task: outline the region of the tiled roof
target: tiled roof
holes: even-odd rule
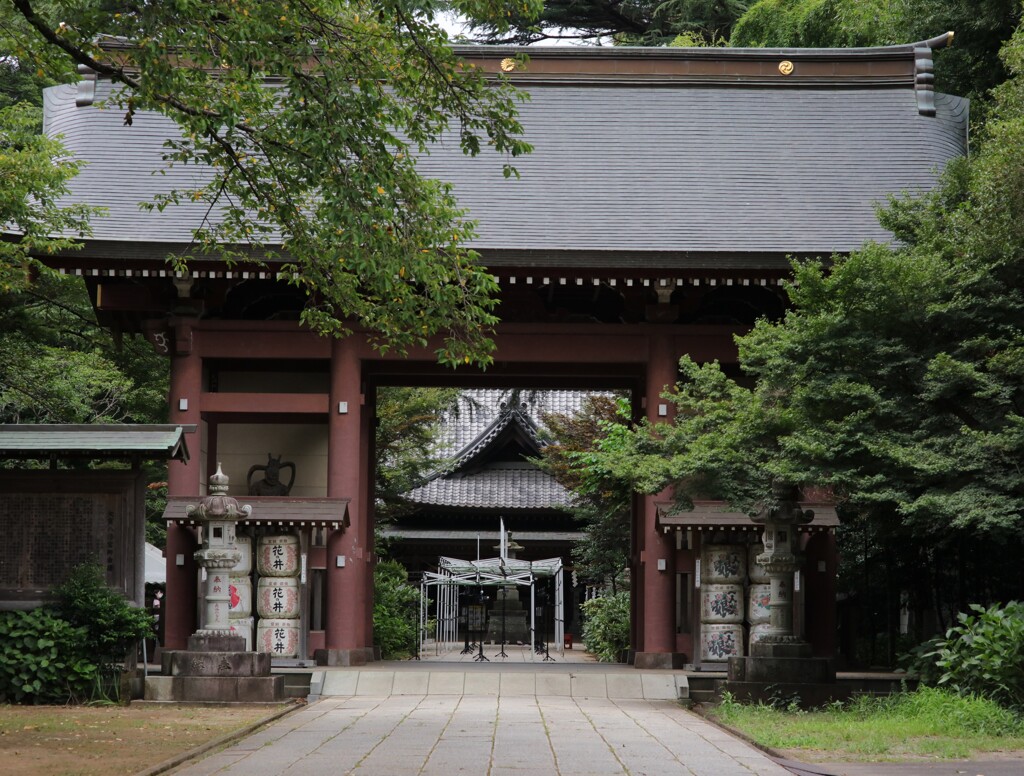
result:
[[[681,80],[651,83],[637,78],[612,82],[591,82],[581,79],[523,83],[531,98],[519,106],[519,118],[534,152],[514,160],[521,177],[504,178],[501,158],[485,152],[473,158],[462,155],[456,129],[419,161],[420,174],[452,183],[458,202],[479,225],[473,245],[489,266],[530,258],[531,266],[622,266],[667,267],[706,256],[706,266],[723,266],[737,256],[788,253],[820,254],[857,249],[867,240],[887,241],[893,237],[880,226],[873,207],[891,194],[932,189],[945,162],[966,152],[968,108],[966,99],[935,94],[936,115],[922,115],[913,81],[865,84],[855,79],[846,84],[773,85]],[[68,203],[104,204],[107,214],[91,220],[94,234],[81,256],[94,245],[107,256],[137,256],[146,242],[157,248],[188,243],[209,214],[205,202],[186,202],[160,211],[141,211],[137,204],[173,187],[187,188],[208,179],[210,171],[197,166],[178,166],[160,176],[165,140],[179,135],[171,120],[141,110],[127,127],[120,111],[76,105],[76,86],[62,85],[45,90],[45,132],[62,135],[70,153],[87,164],[69,184]],[[102,79],[96,85],[96,101],[109,96],[110,84]]]
[[[190,425],[64,424],[13,424],[0,426],[0,458],[45,458],[52,455],[58,458],[85,457],[100,459],[110,459],[140,456],[155,459],[172,459],[188,461],[189,453],[184,435],[195,431],[196,426]]]
[[[449,455],[462,457],[462,452],[475,447],[475,443],[495,421],[504,405],[514,398],[509,390],[493,389],[470,389],[463,392],[463,399],[457,412],[448,419],[442,432],[442,448],[449,451]],[[591,392],[571,390],[520,391],[520,405],[518,409],[536,428],[539,439],[544,437],[543,416],[547,414],[562,414],[573,415],[579,412],[586,398]]]
[[[568,506],[571,500],[568,492],[557,483],[551,475],[538,469],[526,462],[495,462],[473,472],[451,474],[438,477],[411,491],[404,496],[413,503],[447,507],[487,508],[510,510],[526,510],[549,509]]]

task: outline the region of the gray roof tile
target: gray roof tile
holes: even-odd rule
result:
[[[522,180],[503,178],[502,159],[486,152],[475,158],[463,156],[454,138],[438,143],[420,165],[422,174],[452,182],[459,201],[479,223],[478,251],[530,252],[533,265],[551,264],[553,252],[630,253],[630,264],[658,266],[659,254],[720,254],[725,262],[736,254],[765,252],[824,253],[854,250],[866,241],[892,239],[877,223],[873,207],[892,193],[929,189],[947,160],[966,152],[967,101],[936,94],[937,117],[920,115],[913,89],[887,87],[790,89],[723,85],[626,83],[613,85],[529,84],[530,100],[521,105],[521,120],[534,152],[515,161]],[[201,183],[210,172],[189,165],[160,176],[162,142],[177,131],[171,121],[152,114],[138,113],[132,127],[124,127],[119,111],[75,106],[75,87],[59,85],[46,91],[45,124],[48,134],[62,134],[69,151],[90,164],[71,184],[69,200],[108,206],[109,214],[94,220],[95,241],[187,244],[207,210],[201,203],[182,204],[162,213],[139,211],[138,203],[170,188]],[[98,97],[110,86],[100,82]]]
[[[532,510],[557,508],[570,505],[570,495],[548,474],[527,463],[503,462],[487,465],[481,470],[468,473],[455,473],[436,478],[406,494],[406,498],[413,503],[446,507],[488,508],[510,510]]]
[[[81,457],[109,459],[130,457],[138,455],[155,459],[169,458],[188,461],[189,454],[184,434],[196,431],[194,425],[187,425],[49,424],[0,424],[0,458],[45,458],[53,454],[58,458]]]

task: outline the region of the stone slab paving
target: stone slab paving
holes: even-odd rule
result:
[[[438,695],[351,696],[326,698],[288,716],[227,749],[174,771],[185,776],[298,776],[302,774],[351,774],[355,776],[534,776],[787,776],[789,772],[758,751],[670,701],[557,695]]]

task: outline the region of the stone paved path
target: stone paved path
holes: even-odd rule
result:
[[[234,774],[249,776],[352,774],[359,776],[451,776],[458,773],[473,776],[697,776],[783,776],[790,773],[759,752],[670,701],[631,700],[553,696],[397,695],[385,697],[327,697],[222,751],[174,772],[191,776]]]

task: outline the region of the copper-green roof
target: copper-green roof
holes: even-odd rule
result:
[[[184,435],[195,431],[196,425],[136,425],[120,424],[98,425],[76,424],[0,424],[0,458],[90,458],[114,459],[142,457],[188,461],[189,455]]]

